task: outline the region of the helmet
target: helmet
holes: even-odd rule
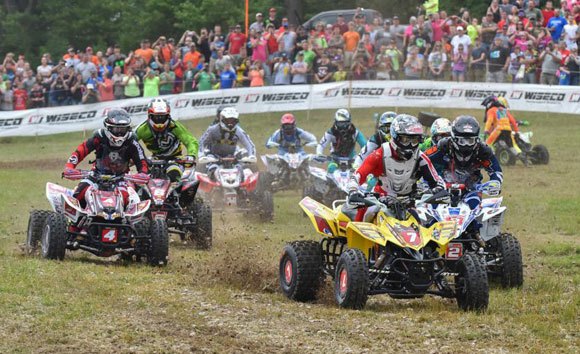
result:
[[[290,113],[287,113],[281,116],[281,131],[285,134],[290,135],[294,134],[296,126],[296,120],[294,115]]]
[[[384,139],[386,139],[389,134],[390,136],[390,128],[393,121],[397,114],[396,113],[391,111],[387,111],[387,112],[382,113],[378,120],[377,125],[377,129],[383,138]]]
[[[451,122],[446,118],[437,118],[433,123],[431,127],[431,139],[435,145],[441,138],[451,135]]]
[[[237,110],[233,107],[225,107],[220,114],[220,127],[224,130],[231,132],[235,131],[236,128],[239,122],[239,114]]]
[[[505,108],[509,108],[509,104],[506,98],[502,96],[501,96],[497,98],[497,102],[502,106]]]
[[[478,147],[480,127],[478,121],[473,116],[463,115],[457,117],[453,122],[451,134],[452,136],[452,143],[455,156],[459,163],[468,163],[476,151]]]
[[[403,160],[409,160],[418,149],[423,136],[423,126],[421,125],[416,117],[406,114],[400,114],[395,117],[391,125],[390,130],[391,137],[390,144],[392,148],[396,151],[399,158]]]
[[[166,100],[159,98],[155,98],[150,101],[147,107],[148,121],[150,125],[154,131],[161,132],[165,130],[169,124],[171,119],[170,112],[170,107]]]
[[[116,108],[108,111],[105,120],[104,118],[105,134],[111,146],[118,147],[122,146],[131,133],[131,118],[128,112],[121,108]]]
[[[335,112],[334,119],[334,125],[338,131],[348,130],[352,124],[351,121],[352,120],[350,112],[346,109],[339,109]]]
[[[498,107],[503,106],[501,102],[499,101],[498,97],[494,96],[488,96],[482,101],[481,105],[485,107],[487,111],[493,107]]]

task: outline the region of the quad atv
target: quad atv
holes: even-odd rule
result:
[[[549,163],[549,153],[547,149],[544,145],[531,145],[531,139],[534,132],[521,132],[519,133],[512,134],[511,138],[511,142],[506,141],[506,139],[510,139],[504,136],[500,136],[493,145],[495,155],[502,166],[515,165],[516,161],[518,158],[518,149],[521,150],[521,157],[520,157],[525,164],[532,164],[536,165]],[[514,146],[511,149],[510,146]]]
[[[348,193],[348,184],[353,173],[352,164],[354,160],[347,157],[327,157],[323,160],[317,157],[313,159],[318,162],[333,161],[339,166],[333,172],[319,167],[310,166],[310,179],[303,191],[303,197],[309,197],[322,203],[327,206],[331,206],[335,200],[344,200]]]
[[[151,266],[164,266],[168,262],[168,244],[167,227],[164,220],[158,219],[145,224],[143,220],[150,206],[151,200],[141,201],[129,182],[143,184],[148,181],[128,175],[114,175],[98,174],[92,171],[79,171],[77,175],[66,177],[72,180],[83,179],[91,183],[85,194],[86,206],[82,206],[78,200],[72,196],[73,190],[49,182],[46,186],[46,194],[53,211],[33,210],[30,214],[27,237],[27,245],[30,251],[34,253],[40,241],[42,258],[64,260],[66,249],[87,251],[99,257],[109,257],[117,254],[126,259],[146,257]],[[119,188],[120,184],[124,184],[128,194],[128,203],[125,205],[123,196]]]
[[[187,165],[186,161],[178,160],[149,160],[151,180],[140,190],[144,194],[144,198],[152,201],[148,214],[150,220],[162,219],[166,221],[169,233],[178,234],[182,241],[192,241],[195,246],[201,249],[209,249],[212,245],[212,208],[200,198],[195,198],[200,183],[195,177],[195,173],[191,170],[186,170],[179,182],[172,183],[166,172],[168,165],[175,164]]]
[[[395,199],[388,202],[389,208],[372,193],[366,193],[365,197],[350,202],[363,206],[376,207],[379,211],[372,223],[351,221],[352,211],[348,204],[341,206],[334,203],[333,210],[308,197],[301,200],[300,205],[310,218],[315,229],[323,238],[319,241],[294,241],[285,246],[279,262],[279,279],[281,290],[288,298],[299,301],[313,301],[326,275],[334,279],[334,297],[339,307],[361,309],[365,306],[369,295],[387,294],[394,298],[419,298],[429,294],[456,299],[459,307],[464,310],[482,311],[488,307],[489,290],[485,266],[479,257],[471,253],[466,253],[455,262],[447,262],[448,243],[457,236],[457,226],[455,221],[438,222],[426,229]]]
[[[218,164],[217,169],[211,174],[196,172],[196,179],[200,182],[199,189],[207,196],[207,200],[211,203],[214,211],[219,211],[228,210],[242,212],[251,212],[259,216],[262,221],[271,221],[273,218],[274,210],[273,197],[271,192],[265,188],[260,187],[260,172],[254,172],[249,168],[243,166],[256,163],[255,158],[245,157],[240,158],[235,156],[227,157],[217,157],[210,154],[200,158],[200,162],[206,164]]]
[[[309,165],[312,155],[301,152],[296,152],[296,146],[288,146],[288,151],[281,155],[277,154],[262,155],[261,158],[268,171],[260,177],[266,179],[265,186],[273,192],[303,188],[305,183],[309,177]],[[305,146],[310,146],[317,143],[310,143]]]
[[[447,259],[451,261],[457,260],[466,253],[473,253],[481,257],[486,265],[489,279],[498,279],[502,287],[519,287],[523,285],[523,267],[521,247],[516,237],[509,233],[501,233],[506,206],[501,206],[503,197],[481,199],[481,203],[472,210],[467,201],[474,198],[474,193],[490,195],[490,190],[498,187],[496,181],[491,181],[476,185],[473,192],[467,192],[464,184],[448,184],[448,191],[442,191],[442,194],[449,194],[451,204],[430,204],[430,199],[441,197],[424,195],[421,201],[417,203],[416,212],[423,225],[428,225],[433,222],[450,221],[456,221],[460,232],[457,237],[449,243],[447,251]]]

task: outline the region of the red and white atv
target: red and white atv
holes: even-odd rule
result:
[[[200,158],[199,162],[203,164],[218,164],[217,169],[213,172],[213,176],[203,173],[196,172],[196,176],[200,183],[199,190],[206,194],[208,199],[212,205],[214,210],[224,210],[229,209],[242,212],[247,211],[256,213],[262,221],[272,221],[274,208],[272,193],[260,185],[259,181],[260,177],[260,172],[255,172],[243,165],[256,164],[256,159],[249,157],[217,157],[212,155],[208,155]]]
[[[73,190],[48,182],[46,186],[46,194],[53,211],[35,210],[30,212],[27,237],[27,246],[30,251],[35,251],[40,241],[42,258],[63,260],[66,249],[73,250],[83,249],[101,258],[119,255],[126,260],[131,260],[135,255],[138,260],[145,255],[150,265],[166,265],[168,260],[168,242],[167,227],[164,220],[156,220],[150,223],[149,229],[144,227],[143,219],[150,206],[151,200],[141,201],[131,183],[144,184],[148,182],[137,175],[112,175],[100,174],[90,171],[78,171],[78,174],[66,176],[71,180],[84,180],[89,183],[85,196],[86,206],[82,207],[77,199],[73,197]],[[126,189],[128,196],[126,206],[121,189]]]

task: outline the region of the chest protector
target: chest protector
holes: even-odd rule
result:
[[[181,153],[181,144],[179,139],[173,132],[175,125],[170,123],[169,127],[164,131],[159,133],[154,131],[149,125],[150,130],[153,135],[153,143],[152,150],[158,151],[157,155],[166,156],[172,156]]]
[[[100,132],[101,137],[99,146],[95,150],[96,159],[95,163],[96,167],[99,172],[108,173],[119,174],[128,172],[129,168],[130,152],[129,148],[132,143],[133,139],[127,139],[121,147],[113,147],[108,144],[108,139]]]
[[[355,147],[356,141],[355,139],[356,135],[356,129],[352,123],[347,130],[339,130],[334,125],[331,129],[332,134],[336,140],[333,146],[333,153],[341,157],[349,157],[352,153]]]
[[[384,143],[381,148],[383,149],[383,162],[384,170],[383,175],[378,178],[382,183],[382,189],[392,196],[402,195],[407,195],[413,192],[418,178],[417,175],[420,157],[420,152],[419,148],[409,160],[399,160],[394,158],[392,149],[388,143]]]

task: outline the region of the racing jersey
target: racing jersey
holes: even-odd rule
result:
[[[283,134],[280,129],[276,130],[270,137],[266,143],[266,148],[271,148],[275,146],[275,144],[279,144],[278,150],[278,154],[282,155],[288,152],[288,147],[294,146],[297,153],[303,153],[304,151],[302,144],[316,142],[316,137],[312,134],[300,128],[296,128],[294,134],[291,135]]]
[[[474,150],[476,150],[470,161],[467,165],[457,163],[453,157],[451,151],[453,147],[449,138],[444,138],[437,145],[426,151],[426,153],[432,162],[435,168],[447,183],[458,183],[465,184],[468,189],[472,189],[473,185],[480,183],[484,179],[480,169],[485,169],[491,180],[495,180],[501,183],[503,182],[503,174],[499,163],[490,147],[486,144],[482,142],[478,142],[479,146]]]
[[[64,168],[75,169],[78,164],[86,158],[91,152],[95,151],[96,158],[93,169],[101,173],[108,174],[120,174],[129,172],[129,163],[132,161],[139,173],[148,173],[148,168],[143,149],[132,134],[120,147],[114,147],[109,144],[109,140],[105,135],[104,129],[99,129],[94,135],[79,145],[69,158]]]
[[[424,153],[417,149],[414,155],[408,160],[399,160],[389,143],[384,143],[381,147],[370,154],[363,162],[353,175],[349,189],[355,189],[360,185],[366,182],[368,175],[372,174],[380,180],[375,190],[383,195],[400,196],[406,196],[412,193],[416,190],[416,183],[421,177],[427,182],[430,188],[440,187],[444,189],[444,184],[443,180],[439,175],[428,157]]]
[[[502,107],[493,107],[488,110],[486,115],[485,130],[485,134],[489,134],[494,130],[498,129],[496,130],[519,132],[518,126],[516,121],[512,114],[506,109]]]
[[[183,155],[183,146],[187,151],[187,155],[197,156],[198,152],[198,141],[185,127],[181,122],[177,121],[171,120],[167,128],[162,132],[156,133],[146,121],[139,125],[136,130],[137,139],[143,141],[148,150],[152,152],[155,157],[168,158]]]
[[[322,155],[327,145],[330,144],[330,154],[336,156],[353,158],[355,155],[355,149],[357,142],[362,149],[366,145],[367,141],[363,134],[357,129],[353,127],[353,132],[343,137],[332,128],[327,130],[317,146],[316,152],[318,155]]]
[[[434,145],[432,138],[433,137],[429,137],[423,141],[419,146],[420,150],[424,152],[429,149]]]
[[[355,159],[354,166],[360,166],[366,157],[370,155],[374,151],[379,148],[382,144],[390,140],[387,139],[383,139],[383,135],[377,132],[372,136],[370,137],[366,144],[361,150]]]
[[[207,150],[210,154],[222,157],[231,156],[235,154],[238,143],[247,150],[248,156],[256,156],[256,150],[254,144],[246,132],[241,127],[237,126],[233,132],[229,132],[222,129],[218,123],[209,127],[202,136],[200,140],[201,147],[204,152]]]

